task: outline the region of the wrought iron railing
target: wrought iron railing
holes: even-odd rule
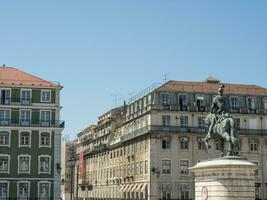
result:
[[[18,120],[18,121],[14,119],[0,119],[0,126],[4,126],[21,127],[49,127],[60,128],[64,128],[65,126],[65,122],[62,120],[33,120],[29,121],[23,120]]]

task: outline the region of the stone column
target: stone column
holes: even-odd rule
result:
[[[243,158],[236,156],[227,156],[224,157],[208,161],[201,162],[189,169],[195,174],[195,200],[255,200],[255,171],[257,166]]]

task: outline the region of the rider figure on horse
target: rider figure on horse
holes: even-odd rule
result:
[[[218,94],[213,98],[212,103],[210,110],[210,111],[213,115],[212,123],[210,124],[208,132],[208,135],[211,136],[213,135],[213,131],[214,125],[222,120],[227,117],[230,117],[225,114],[226,110],[226,105],[225,100],[223,96],[224,85],[222,84],[221,84],[219,89],[218,90]]]

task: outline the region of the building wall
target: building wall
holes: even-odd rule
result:
[[[10,110],[10,119],[6,120],[8,122],[0,122],[0,132],[5,131],[10,132],[10,145],[6,146],[0,145],[0,154],[6,154],[10,156],[9,167],[9,173],[0,173],[0,181],[8,181],[9,185],[8,193],[10,198],[14,198],[18,196],[18,190],[17,185],[19,181],[28,181],[30,184],[30,197],[38,198],[38,182],[43,181],[49,183],[49,197],[52,199],[60,199],[60,173],[58,172],[60,165],[60,157],[61,133],[63,126],[59,120],[60,107],[59,106],[59,89],[50,88],[22,87],[5,85],[7,86],[0,87],[0,90],[5,89],[10,89],[12,95],[4,101],[4,97],[1,97],[0,110]],[[18,155],[30,155],[30,173],[18,173]],[[46,174],[40,174],[38,171],[39,167],[38,158],[43,155],[50,156],[50,173]],[[20,146],[19,142],[20,140],[20,133],[24,131],[30,132],[30,146],[24,147]],[[50,143],[49,147],[40,147],[40,134],[44,132],[50,133]],[[41,102],[41,91],[46,90],[51,91],[51,101],[47,102]],[[30,120],[26,124],[21,122],[21,110],[30,110]],[[46,124],[42,124],[40,113],[43,110],[50,111],[50,120]],[[26,103],[22,98],[21,91],[26,89],[31,91],[31,96]]]

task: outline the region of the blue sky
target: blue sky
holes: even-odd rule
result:
[[[117,0],[96,1],[84,0],[72,1],[68,0],[24,1],[19,0],[15,1],[0,1],[0,63],[9,66],[13,66],[48,80],[61,82],[64,86],[61,99],[63,108],[62,113],[62,119],[66,120],[66,127],[64,133],[74,138],[77,133],[91,123],[95,122],[102,113],[115,106],[114,95],[118,95],[117,106],[132,95],[156,82],[163,82],[166,73],[168,80],[187,80],[200,81],[212,75],[224,82],[256,84],[267,88],[266,76],[267,58],[267,1],[228,0],[222,1],[179,1],[169,0],[165,1]]]

